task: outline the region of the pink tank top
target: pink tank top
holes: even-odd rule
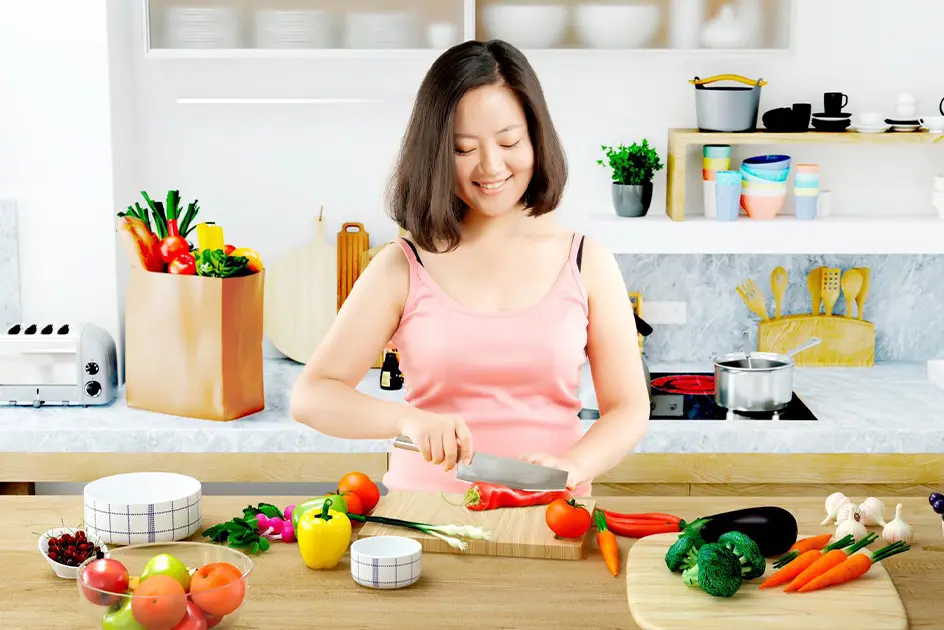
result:
[[[475,451],[510,457],[539,453],[562,456],[583,436],[578,414],[582,406],[577,394],[581,369],[587,358],[588,299],[578,270],[583,238],[575,235],[568,260],[552,288],[537,304],[514,311],[491,313],[473,312],[454,301],[435,282],[414,254],[411,244],[401,238],[397,241],[409,262],[410,275],[409,290],[399,327],[391,340],[399,350],[406,402],[423,410],[461,415],[471,430]],[[440,466],[425,462],[420,454],[393,447],[383,482],[387,489],[463,493],[470,484],[456,480],[456,469],[445,473]],[[578,496],[590,495],[590,483],[576,489]]]

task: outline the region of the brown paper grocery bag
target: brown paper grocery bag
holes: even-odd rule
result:
[[[128,406],[167,414],[213,420],[233,420],[264,409],[263,338],[264,271],[241,277],[217,278],[159,273],[133,268],[129,279],[126,303],[126,386]]]

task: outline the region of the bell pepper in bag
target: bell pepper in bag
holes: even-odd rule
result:
[[[339,495],[326,495],[310,499],[295,507],[292,513],[292,520],[293,528],[297,530],[299,521],[304,514],[313,510],[318,514],[322,513],[323,506],[326,502],[330,504],[330,509],[347,515],[347,505],[345,499]]]
[[[332,510],[329,502],[324,502],[320,513],[313,510],[308,511],[300,517],[296,531],[298,547],[303,560],[310,569],[331,569],[336,566],[347,549],[352,537],[352,525],[346,514]]]

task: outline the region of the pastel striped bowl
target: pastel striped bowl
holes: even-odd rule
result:
[[[108,544],[123,545],[181,541],[200,531],[202,517],[201,512],[202,487],[199,481],[189,476],[162,472],[135,472],[104,477],[86,485],[83,492],[85,532],[93,534]]]
[[[377,589],[397,589],[412,585],[419,580],[422,572],[422,546],[418,541],[412,538],[397,536],[377,536],[358,539],[350,545],[350,564],[352,577],[355,582],[365,587]]]
[[[789,168],[777,169],[756,169],[747,164],[742,163],[740,170],[745,174],[745,178],[755,181],[762,181],[783,182],[787,180],[790,172]]]

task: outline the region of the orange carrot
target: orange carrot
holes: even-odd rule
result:
[[[813,549],[803,553],[785,565],[760,584],[759,589],[764,589],[782,585],[788,583],[800,574],[822,556],[822,551]],[[854,538],[850,535],[833,544],[829,547],[842,546],[850,544]]]
[[[812,536],[799,540],[792,546],[788,552],[773,562],[773,566],[778,569],[785,565],[796,558],[801,554],[810,550],[822,550],[829,542],[833,534],[821,534],[823,535]]]
[[[596,540],[607,567],[613,576],[618,576],[619,572],[620,558],[620,554],[617,537],[607,528],[605,514],[599,510],[594,510],[595,521],[599,531],[597,532]]]
[[[791,547],[790,551],[796,551],[800,553],[810,550],[822,550],[829,542],[832,537],[832,534],[821,534],[823,535],[812,536],[799,540]]]
[[[892,555],[909,550],[911,546],[900,541],[882,548],[875,552],[870,557],[867,553],[855,554],[849,556],[841,563],[815,578],[799,589],[800,594],[821,589],[829,586],[842,584],[854,580],[867,572],[876,563]]]
[[[873,542],[877,537],[874,533],[870,533],[847,550],[843,550],[842,547],[829,549],[826,553],[822,553],[821,557],[796,577],[792,581],[783,591],[793,593],[813,579],[845,561],[849,555]]]

